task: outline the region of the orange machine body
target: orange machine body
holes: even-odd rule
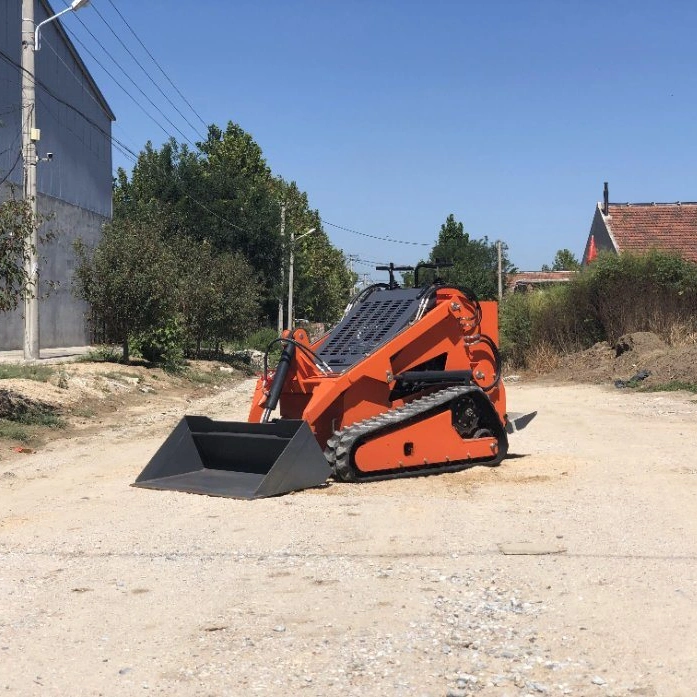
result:
[[[355,424],[369,424],[378,417],[386,418],[387,426],[381,431],[363,439],[351,455],[353,468],[364,474],[419,472],[456,463],[499,461],[507,445],[505,433],[506,413],[505,391],[499,375],[497,303],[490,301],[476,302],[465,291],[442,285],[433,294],[429,309],[347,367],[339,371],[323,369],[318,358],[329,335],[311,343],[304,329],[284,333],[284,340],[292,339],[298,345],[280,396],[280,418],[302,420],[308,423],[323,450]],[[443,389],[444,385],[421,384],[411,391],[400,390],[400,376],[431,370],[433,366],[445,376],[471,370],[471,387],[475,405],[465,404],[459,410],[478,410],[482,404],[488,413],[488,427],[477,429],[465,437],[455,424],[454,410],[434,410],[411,418],[403,407]],[[261,422],[272,374],[258,380],[249,417],[250,422]]]

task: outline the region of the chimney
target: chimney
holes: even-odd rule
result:
[[[603,199],[603,213],[606,217],[609,212],[609,193],[608,182],[604,182]]]

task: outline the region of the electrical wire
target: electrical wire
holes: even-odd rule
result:
[[[115,77],[83,42],[77,36],[74,32],[64,27],[64,29],[71,40],[79,44],[95,62],[111,79],[138,107],[149,118],[171,139],[172,135]],[[196,147],[194,143],[177,127],[172,122],[135,82],[95,37],[87,28],[88,33],[92,36],[104,52],[119,68],[134,85],[145,98],[178,133],[192,146]],[[85,28],[84,22],[80,20]]]
[[[91,90],[87,89],[80,78],[63,59],[62,57],[55,48],[46,38],[42,37],[42,46],[45,45],[49,47],[56,57],[81,87],[84,93],[88,95],[100,109],[103,109],[103,104],[92,94]],[[118,148],[121,154],[126,154],[119,149],[125,146],[119,142],[118,144]],[[129,147],[129,151],[131,155],[135,156],[134,152]]]
[[[323,219],[320,219],[322,223],[331,227],[372,239],[394,243],[415,246],[423,246],[425,247],[432,246],[428,243],[421,243],[377,236],[365,233],[333,223]]]
[[[0,180],[0,185],[4,184],[12,173],[16,167],[20,160],[22,156],[21,149],[14,163],[4,176]]]
[[[112,135],[93,120],[74,106],[54,93],[46,84],[41,81],[36,79],[31,73],[0,49],[0,58],[12,65],[20,72],[25,72],[31,75],[35,86],[39,86],[53,99],[57,102],[65,106],[85,120],[88,123],[94,127],[112,143],[123,149],[127,157],[132,157],[135,163],[139,156],[126,145]]]
[[[179,109],[148,72],[138,59],[114,30],[111,25],[104,17],[97,7],[93,6],[94,10],[117,40],[145,75],[160,93],[194,132],[203,140],[206,138],[187,118]]]
[[[206,129],[208,126],[204,120],[176,86],[174,83],[157,61],[144,43],[139,37],[131,26],[119,10],[112,0],[108,0],[109,3],[116,12],[138,42],[153,62],[177,93],[201,122]]]
[[[231,222],[224,217],[219,214],[206,206],[198,200],[193,197],[187,193],[183,192],[184,196],[189,199],[197,205],[222,221],[233,228],[239,231],[249,234],[254,234],[250,230],[243,228]]]
[[[20,140],[28,121],[32,115],[30,111],[23,120],[22,120],[19,131],[13,139],[9,148],[5,152],[10,150],[15,147],[16,143]],[[23,155],[23,148],[20,147],[17,157],[11,168],[7,172],[0,181],[0,185],[5,183],[13,172]]]

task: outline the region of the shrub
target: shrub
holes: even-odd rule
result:
[[[279,336],[275,328],[260,328],[245,338],[243,342],[245,348],[248,348],[264,352],[270,343]]]
[[[79,239],[74,246],[78,262],[74,278],[76,294],[91,304],[94,321],[106,327],[106,339],[120,343],[123,347],[123,361],[129,362],[129,340],[141,333],[150,331],[162,325],[163,319],[172,316],[176,300],[176,289],[172,279],[176,279],[176,269],[173,255],[161,239],[163,221],[153,214],[139,221],[121,220],[105,225],[102,239],[94,251],[88,250]]]
[[[134,337],[131,345],[146,361],[161,365],[167,372],[177,372],[185,365],[185,336],[178,320],[171,318],[162,326],[149,329]]]
[[[587,348],[599,341],[606,340],[613,344],[623,334],[638,331],[651,331],[670,341],[676,337],[693,335],[697,328],[697,265],[665,252],[653,251],[643,255],[623,255],[601,254],[591,267],[583,269],[571,282],[526,294],[513,294],[506,297],[500,309],[502,355],[514,366],[526,367],[535,362],[538,354],[549,356],[550,352],[569,353]]]

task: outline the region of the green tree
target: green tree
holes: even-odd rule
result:
[[[78,262],[74,278],[76,294],[91,305],[93,321],[106,328],[108,338],[123,344],[123,361],[129,361],[129,341],[140,333],[154,330],[163,326],[174,317],[177,297],[175,256],[163,241],[163,232],[166,225],[165,215],[152,213],[136,221],[123,219],[105,225],[101,241],[94,250],[90,250],[79,240],[74,244]]]
[[[294,184],[273,175],[263,156],[260,146],[239,126],[230,122],[224,130],[214,125],[209,127],[207,137],[192,150],[172,139],[156,150],[149,141],[141,153],[130,177],[122,169],[118,172],[114,185],[114,220],[144,221],[156,211],[166,211],[162,234],[168,242],[183,238],[211,245],[211,255],[222,254],[242,255],[254,270],[261,316],[269,323],[276,317],[279,299],[287,290],[287,277],[282,280],[280,271],[284,258],[286,275],[288,270],[288,233],[284,245],[280,235],[281,200],[286,202],[287,216],[286,231],[293,230],[298,236],[310,228],[317,228],[315,233],[298,241],[295,250],[295,295],[297,314],[321,321],[333,321],[340,316],[350,291],[351,281],[343,254],[333,246],[322,228],[319,213],[309,207],[307,195]]]
[[[32,290],[30,280],[25,268],[25,263],[28,258],[28,241],[32,233],[33,226],[31,209],[27,201],[12,198],[0,204],[0,313],[16,309],[20,301]]]
[[[278,199],[286,203],[286,228],[288,233],[284,245],[284,259],[288,258],[288,244],[291,230],[296,234],[294,273],[295,277],[294,288],[295,315],[319,322],[332,323],[340,318],[349,298],[354,281],[351,277],[344,254],[332,245],[325,231],[318,211],[310,209],[307,194],[299,189],[296,183],[277,178],[275,184]],[[288,265],[286,262],[283,292],[287,289],[287,275]],[[314,228],[315,232],[300,238],[304,233]]]
[[[455,220],[454,215],[450,214],[441,226],[438,240],[429,255],[429,262],[451,262],[454,267],[441,269],[438,274],[444,281],[469,288],[481,299],[492,299],[498,296],[498,255],[496,242],[490,242],[486,236],[481,239],[472,239],[464,229],[463,224]],[[507,256],[508,246],[502,243],[502,269],[505,285],[505,275],[516,271]],[[428,270],[421,273],[421,277],[426,281],[432,280],[436,273]]]
[[[218,349],[221,342],[239,339],[247,335],[256,327],[258,316],[258,285],[253,269],[240,253],[216,253],[210,241],[197,242],[187,238],[179,241],[176,251],[179,273],[179,310],[188,339],[195,348],[196,355],[200,355],[202,344],[208,342]]]
[[[573,253],[568,248],[557,250],[551,270],[554,271],[571,271],[580,269],[581,265]]]
[[[195,238],[209,238],[219,250],[241,252],[255,269],[261,281],[261,303],[266,315],[272,317],[277,307],[279,272],[281,261],[280,220],[280,202],[277,196],[272,175],[259,146],[240,126],[230,122],[224,131],[215,126],[210,126],[207,140],[198,144],[201,151],[202,181],[207,216],[204,227],[190,231]]]
[[[35,226],[40,226],[51,217],[34,216],[28,201],[15,198],[13,190],[9,199],[0,204],[0,313],[15,310],[21,301],[36,292],[26,268],[31,252],[36,253],[36,249],[31,244],[31,237]],[[49,230],[39,236],[39,243],[47,243],[55,238],[55,233]],[[43,284],[49,291],[57,285],[49,279],[43,279]]]

